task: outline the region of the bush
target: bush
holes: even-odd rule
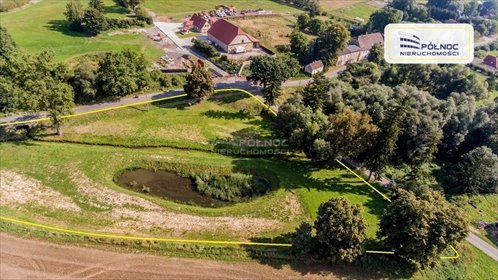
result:
[[[303,221],[292,235],[291,237],[292,243],[292,253],[295,255],[306,255],[312,252],[314,248],[314,240],[312,234],[312,225]]]
[[[196,39],[194,39],[192,40],[193,44],[193,48],[202,54],[208,57],[208,58],[217,57],[219,56],[219,54],[215,47],[208,43],[208,42]]]
[[[227,55],[223,55],[219,58],[213,58],[209,60],[222,69],[230,74],[236,74],[240,71],[241,63],[238,63],[228,59]]]
[[[194,177],[197,191],[198,191],[210,197],[226,201],[233,202],[240,201],[246,198],[264,194],[269,191],[269,186],[262,182],[263,179],[250,175],[239,173],[233,173],[227,176],[223,176],[210,173],[204,173],[206,174],[201,174]]]

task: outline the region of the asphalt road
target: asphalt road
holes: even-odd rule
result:
[[[498,249],[497,249],[476,235],[472,233],[469,233],[469,236],[465,239],[486,254],[498,262]]]

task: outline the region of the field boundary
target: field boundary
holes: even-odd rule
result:
[[[177,243],[191,243],[221,245],[243,245],[266,246],[291,247],[293,244],[283,243],[267,243],[255,242],[233,241],[220,241],[206,240],[184,239],[157,238],[155,237],[142,237],[89,232],[65,229],[52,226],[45,225],[19,220],[2,216],[0,216],[0,220],[8,221],[13,223],[36,227],[59,232],[68,233],[86,236],[112,238],[118,239],[135,240],[155,241]],[[113,110],[152,103],[188,96],[184,93],[177,95],[151,100],[122,105],[101,109],[69,115],[61,116],[64,119]],[[222,89],[214,90],[215,93],[221,93],[233,91],[243,92],[253,98],[272,114],[277,117],[276,111],[266,104],[258,97],[246,90],[235,88]],[[335,160],[342,166],[372,189],[386,200],[390,202],[392,201],[384,194],[339,160]],[[37,119],[17,122],[3,123],[0,126],[6,126],[20,124],[47,121],[51,118],[41,118]],[[448,246],[455,252],[455,256],[442,256],[441,259],[456,259],[460,257],[460,253],[451,245]],[[380,251],[366,250],[365,253],[376,254],[383,254],[394,255],[395,251]]]

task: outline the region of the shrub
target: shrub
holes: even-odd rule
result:
[[[204,173],[194,177],[197,191],[214,198],[226,201],[234,202],[243,200],[245,198],[263,194],[269,192],[269,186],[263,183],[262,184],[262,179],[254,176],[240,173],[233,173],[227,176],[223,176],[210,173]]]
[[[312,225],[303,221],[292,235],[291,237],[292,243],[292,253],[295,255],[306,255],[312,252],[314,248],[314,240],[312,234]]]
[[[217,57],[219,56],[219,54],[215,47],[208,43],[208,42],[196,39],[194,39],[192,40],[193,44],[193,48],[202,54],[208,57],[208,58]]]

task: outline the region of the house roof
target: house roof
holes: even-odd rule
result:
[[[223,19],[218,19],[212,26],[208,31],[208,33],[220,41],[227,45],[228,45],[239,35],[246,35],[252,43],[260,41],[244,32],[241,28]]]
[[[383,34],[376,32],[378,33],[374,33],[362,35],[358,36],[357,40],[359,48],[363,50],[369,50],[373,47],[372,46],[378,43],[383,45],[384,39],[382,35]]]
[[[484,58],[483,62],[487,65],[492,66],[498,68],[498,56],[488,55]]]
[[[310,67],[312,69],[310,70],[315,70],[321,68],[325,67],[324,66],[323,62],[321,61],[323,60],[317,60],[312,62],[307,65],[306,66],[306,67]]]
[[[346,46],[343,51],[342,51],[340,55],[343,55],[351,53],[357,52],[361,50],[357,45],[353,45],[349,44],[351,45],[346,45]]]
[[[204,17],[200,16],[196,14],[195,14],[191,17],[190,21],[192,21],[194,26],[195,26],[200,29],[202,29],[207,21],[209,21]]]

